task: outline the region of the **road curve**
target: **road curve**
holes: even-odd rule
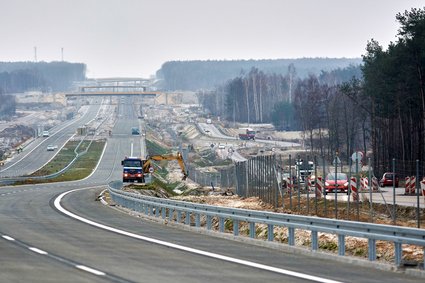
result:
[[[132,216],[102,204],[95,199],[108,181],[120,179],[120,160],[127,150],[130,136],[124,137],[128,129],[120,125],[113,130],[114,134],[108,141],[103,157],[96,171],[87,179],[75,182],[9,187],[0,188],[0,252],[0,282],[310,282],[314,281],[325,282],[422,282],[423,280],[396,273],[355,266],[331,260],[327,261],[319,259],[223,239],[169,227]],[[63,209],[88,220],[110,227],[124,231],[129,234],[119,233],[97,227],[73,218],[58,210],[55,201],[64,192],[70,192],[62,196],[60,203]],[[219,257],[210,257],[210,253],[239,260],[232,262]],[[269,270],[241,263],[250,262],[269,267]],[[313,278],[294,276],[299,273],[317,277]],[[286,275],[275,271],[273,268],[289,271]],[[192,248],[204,252],[194,253]],[[187,247],[181,250],[175,246]]]

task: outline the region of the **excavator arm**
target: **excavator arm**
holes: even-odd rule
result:
[[[185,180],[188,176],[182,155],[179,151],[176,155],[172,154],[158,155],[148,156],[148,157],[144,163],[143,167],[143,171],[145,172],[149,172],[149,169],[152,165],[152,161],[171,160],[177,160],[182,172],[183,176],[182,180]]]

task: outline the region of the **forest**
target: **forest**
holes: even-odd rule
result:
[[[268,73],[254,67],[247,73],[242,73],[219,85],[213,90],[198,90],[198,96],[204,107],[214,115],[223,117],[230,121],[254,123],[273,123],[277,129],[292,130],[302,130],[312,154],[320,154],[331,158],[338,152],[345,161],[355,151],[362,151],[372,158],[373,165],[378,174],[391,170],[392,159],[396,160],[398,173],[409,174],[414,173],[416,160],[420,160],[421,168],[425,169],[425,79],[424,75],[425,57],[425,9],[414,9],[395,15],[400,27],[397,34],[397,40],[384,49],[378,42],[372,39],[367,44],[361,65],[351,65],[347,67],[324,70],[317,74],[311,73],[305,77],[299,76],[298,68],[291,64],[284,74]]]
[[[12,116],[15,115],[16,109],[16,104],[15,97],[11,95],[2,94],[0,91],[0,102],[1,100],[0,107],[0,119],[7,119]]]
[[[57,62],[0,62],[0,91],[3,93],[12,93],[23,92],[32,90],[43,91],[62,91],[69,90],[72,86],[73,81],[78,81],[85,80],[86,74],[86,65],[81,63]]]
[[[11,94],[29,91],[40,91],[44,92],[61,91],[70,90],[74,81],[78,81],[85,80],[86,72],[86,65],[79,63],[57,62],[0,62],[0,119],[6,119],[15,114],[16,106],[15,97]]]
[[[287,73],[289,69],[296,68],[298,77],[303,78],[307,77],[311,74],[319,74],[323,71],[329,71],[340,68],[344,68],[350,65],[359,65],[361,62],[361,58],[302,58],[298,59],[255,60],[240,60],[226,61],[222,60],[196,61],[170,61],[163,64],[160,70],[157,71],[156,77],[162,81],[161,88],[165,90],[196,90],[201,89],[210,90],[236,77],[241,76],[247,73],[253,68],[259,69],[264,73],[268,75],[272,74],[283,75]]]

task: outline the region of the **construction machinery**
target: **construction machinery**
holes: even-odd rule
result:
[[[301,159],[300,159],[296,161],[296,168],[295,166],[296,172],[296,177],[299,182],[303,183],[308,180],[306,179],[313,174],[315,170],[315,165],[313,161],[309,161]]]
[[[187,173],[182,154],[179,152],[176,154],[170,154],[147,156],[146,160],[139,157],[126,157],[121,163],[123,166],[123,182],[133,182],[146,183],[147,180],[154,171],[153,161],[172,160],[177,160],[182,172],[183,176],[182,180],[185,180],[187,177]]]
[[[240,130],[244,131],[242,132],[244,133],[239,133],[239,139],[244,140],[255,140],[256,131],[250,128],[241,128]]]

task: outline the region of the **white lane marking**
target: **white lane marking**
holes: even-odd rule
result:
[[[10,241],[15,241],[15,239],[11,237],[6,235],[2,235],[3,238]]]
[[[61,201],[63,197],[70,193],[90,188],[80,188],[65,192],[58,196],[54,201],[55,207],[61,212],[68,216],[90,225],[112,232],[130,237],[152,243],[176,249],[191,253],[209,257],[216,259],[252,267],[285,275],[323,283],[340,283],[342,282],[306,274],[279,268],[244,260],[200,250],[155,239],[143,236],[98,223],[75,214],[67,210],[61,206]]]
[[[103,150],[100,157],[99,158],[97,163],[95,167],[92,171],[88,176],[81,180],[75,180],[77,181],[81,181],[85,180],[89,178],[95,173],[98,168],[105,153],[108,143],[106,142],[105,142]]]
[[[36,149],[46,142],[47,139],[43,139],[43,140],[26,154],[17,161],[8,167],[2,170],[0,170],[0,173],[5,171],[8,170],[14,166],[19,163]],[[61,128],[59,130],[55,130],[55,131],[50,137],[56,136],[55,135],[59,132],[60,132],[64,129],[74,124],[75,124],[84,117],[88,112],[88,107],[86,111],[81,117],[78,118],[74,121],[70,120],[73,121],[67,125],[65,125]]]
[[[104,276],[106,275],[105,273],[88,267],[83,265],[76,265],[75,267],[77,268],[93,274],[100,276]]]
[[[34,247],[29,247],[29,251],[30,250],[36,253],[43,255],[47,255],[48,253],[44,251]]]

